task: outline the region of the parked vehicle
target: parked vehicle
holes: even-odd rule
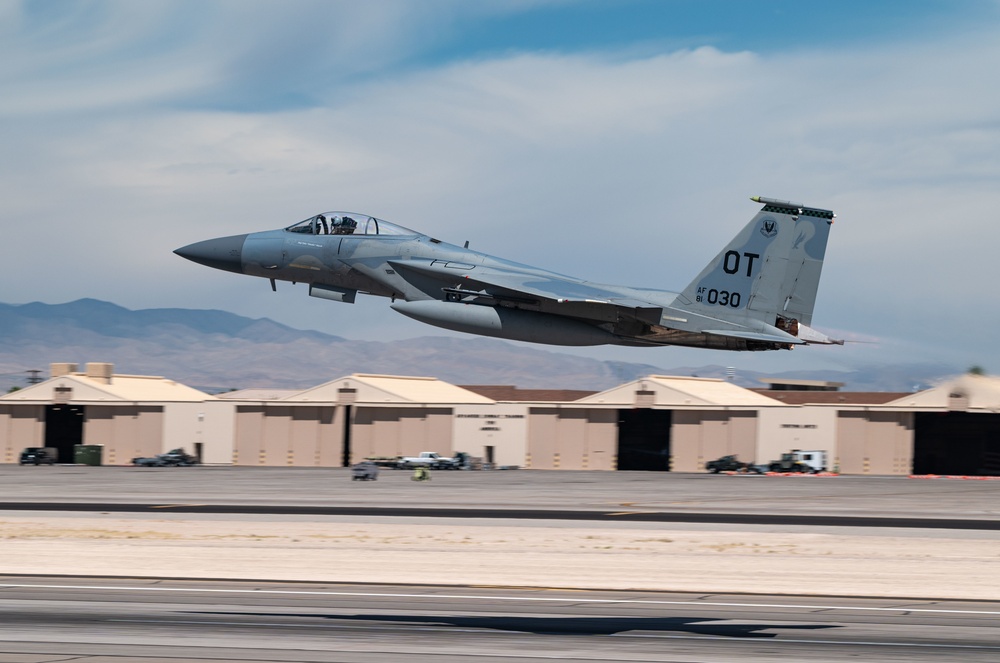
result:
[[[133,458],[131,462],[136,466],[143,467],[167,467],[192,466],[199,463],[198,458],[186,453],[183,448],[179,448],[151,457],[141,457]]]
[[[780,460],[771,461],[768,466],[768,470],[772,472],[791,473],[818,473],[827,470],[826,457],[826,451],[808,451],[792,450],[791,452],[783,453]]]
[[[58,458],[58,449],[51,447],[28,447],[21,452],[19,460],[19,465],[39,465],[43,464],[54,465]]]
[[[413,469],[419,467],[424,467],[428,469],[443,470],[451,470],[462,469],[466,466],[468,455],[461,452],[457,453],[455,457],[443,457],[436,452],[424,451],[417,456],[405,457],[400,457],[395,468],[402,469]]]
[[[191,466],[199,463],[198,458],[185,452],[184,448],[178,448],[169,451],[163,454],[157,456],[163,460],[167,466]]]
[[[373,462],[366,460],[356,464],[351,467],[352,480],[372,481],[377,480],[379,472],[379,466]]]
[[[814,473],[824,472],[828,470],[827,452],[824,450],[814,450],[812,451],[794,451],[799,462],[809,466]]]
[[[714,460],[708,461],[705,466],[707,471],[714,473],[726,472],[751,473],[761,473],[760,469],[753,464],[740,461],[737,455],[727,455]]]

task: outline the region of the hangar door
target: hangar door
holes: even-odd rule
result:
[[[60,404],[46,406],[44,446],[57,448],[58,452],[58,463],[74,463],[74,447],[82,443],[83,436],[84,410],[83,406]]]
[[[913,474],[934,474],[1000,476],[1000,415],[962,412],[941,412],[937,413],[915,413],[914,449]]]
[[[617,470],[664,471],[670,471],[670,438],[672,414],[670,410],[656,410],[648,408],[619,410],[617,464]]]

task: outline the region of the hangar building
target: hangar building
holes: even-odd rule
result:
[[[924,474],[1000,475],[1000,379],[966,374],[934,389],[885,401],[888,395],[864,395],[819,388],[805,392],[747,390],[723,380],[651,375],[598,393],[455,386],[433,378],[355,374],[303,390],[254,389],[212,396],[162,377],[114,374],[111,364],[93,363],[80,372],[74,364],[53,364],[51,379],[0,397],[0,461],[12,464],[25,446],[57,447],[61,462],[71,462],[75,444],[102,444],[106,464],[128,464],[131,459],[183,446],[207,463],[259,466],[343,467],[369,456],[413,455],[429,449],[447,455],[461,450],[495,465],[536,469],[702,471],[707,461],[729,453],[762,464],[793,448],[826,451],[832,468],[848,474]]]
[[[659,376],[653,375],[568,403],[556,405],[534,405],[530,406],[529,439],[530,455],[526,466],[542,469],[603,469],[664,471],[696,471],[704,468],[704,462],[725,454],[735,454],[751,459],[756,456],[758,413],[762,409],[787,407],[779,402],[718,379]]]
[[[268,393],[260,389],[222,394],[222,399],[233,408],[235,428],[232,445],[231,462],[238,465],[345,466],[369,456],[392,456],[415,455],[426,449],[452,456],[455,414],[467,405],[493,405],[491,399],[433,378],[389,376],[355,374],[300,391]]]
[[[1000,476],[1000,379],[988,376],[966,374],[937,387],[900,398],[888,404],[911,413],[913,430],[913,473],[918,474],[977,475]]]
[[[203,392],[162,377],[113,374],[112,363],[87,363],[83,372],[78,372],[76,364],[60,363],[51,365],[50,379],[0,397],[0,449],[4,463],[16,463],[21,449],[31,446],[57,448],[60,462],[73,462],[75,445],[104,445],[103,461],[109,464],[127,464],[133,457],[149,456],[180,446],[186,446],[207,463],[231,462],[224,445],[209,443],[233,438],[233,423],[229,405]]]

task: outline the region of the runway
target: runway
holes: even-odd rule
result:
[[[899,478],[790,478],[552,472],[443,473],[427,484],[413,483],[405,473],[385,472],[378,482],[351,482],[346,470],[202,468],[141,471],[128,468],[14,468],[0,468],[0,663],[82,662],[189,663],[213,661],[335,661],[369,663],[385,661],[504,663],[535,660],[707,662],[1000,660],[1000,594],[996,590],[999,482],[917,482]]]
[[[78,663],[104,663],[110,660],[186,663],[214,661],[336,661],[363,663],[391,660],[502,663],[533,660],[709,662],[798,660],[823,661],[996,661],[1000,656],[1000,602],[976,602],[605,591],[581,591],[510,588],[293,583],[263,583],[119,579],[19,577],[0,577],[0,662],[37,663],[71,658]]]
[[[645,510],[608,510],[456,508],[396,506],[390,507],[235,504],[69,502],[0,502],[0,511],[14,511],[133,513],[159,516],[164,513],[323,516],[349,516],[429,518],[552,520],[689,523],[744,525],[774,525],[820,527],[849,527],[978,530],[1000,531],[1000,520],[993,519],[807,515],[756,513],[718,513]]]

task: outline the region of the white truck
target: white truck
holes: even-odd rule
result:
[[[762,471],[789,473],[819,473],[827,470],[827,452],[823,450],[813,450],[809,451],[793,450],[788,453],[783,453],[780,460],[771,461],[767,466],[760,466]]]
[[[814,450],[812,451],[795,451],[798,461],[812,468],[813,473],[824,472],[828,470],[827,453],[825,450]]]
[[[418,456],[400,457],[395,466],[399,469],[412,469],[418,467],[426,467],[429,469],[443,469],[448,470],[461,469],[463,462],[462,453],[453,458],[449,457],[443,457],[436,452],[428,451],[423,451]]]

